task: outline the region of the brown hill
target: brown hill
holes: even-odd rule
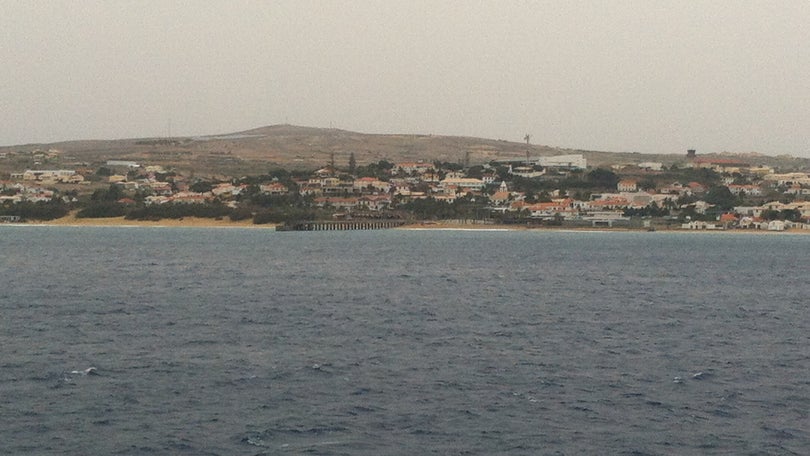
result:
[[[424,135],[382,134],[367,134],[337,129],[314,128],[289,125],[275,125],[234,133],[194,137],[130,139],[89,141],[74,141],[0,148],[7,156],[0,164],[7,173],[10,168],[35,166],[21,159],[35,150],[59,150],[59,163],[39,164],[43,166],[61,165],[66,166],[98,166],[110,159],[131,160],[147,164],[158,164],[201,175],[211,174],[230,175],[255,174],[277,167],[310,169],[326,165],[333,157],[337,166],[345,167],[352,152],[358,164],[387,160],[395,162],[420,160],[458,162],[468,159],[471,164],[486,163],[493,160],[526,158],[527,149],[531,156],[583,154],[593,166],[621,163],[629,164],[650,161],[662,162],[666,165],[685,161],[685,154],[658,155],[574,150],[499,140],[468,137]],[[788,157],[749,156],[744,157],[762,164],[784,163],[793,168],[807,168],[808,159],[795,159]]]

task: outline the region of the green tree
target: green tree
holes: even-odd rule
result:
[[[100,201],[96,201],[81,210],[75,215],[79,218],[97,218],[118,217],[126,214],[126,210],[125,206],[114,201],[109,201],[104,200]]]
[[[796,209],[786,209],[779,212],[778,218],[781,220],[786,220],[790,221],[797,222],[801,220],[802,216],[800,211]]]
[[[466,174],[467,177],[472,178],[481,179],[483,175],[484,168],[480,165],[476,165],[471,167],[467,169]]]
[[[213,188],[213,184],[210,182],[201,180],[194,183],[189,187],[191,191],[201,193],[205,193],[211,191]]]
[[[618,183],[619,179],[616,174],[609,170],[601,168],[597,168],[587,174],[586,179],[594,186],[607,189],[615,188]]]
[[[121,186],[115,184],[111,184],[107,189],[100,189],[93,192],[90,199],[94,202],[102,202],[117,201],[125,196]]]
[[[762,219],[770,221],[773,220],[777,220],[779,217],[779,211],[775,210],[768,209],[768,210],[763,211],[760,215]]]
[[[712,204],[723,210],[728,210],[733,208],[738,203],[738,198],[730,192],[727,186],[716,186],[709,189],[704,198],[707,203]]]
[[[14,215],[18,216],[23,220],[50,220],[63,217],[69,212],[69,206],[56,197],[50,201],[31,203],[33,202],[25,201],[18,203],[9,203],[0,205],[0,215]]]
[[[357,167],[356,160],[354,152],[351,152],[349,158],[348,166],[348,170],[349,174],[354,175],[356,171]]]
[[[656,185],[655,181],[649,178],[641,179],[638,183],[638,188],[642,190],[655,190],[656,186]]]
[[[372,177],[386,181],[390,178],[390,172],[394,165],[394,164],[385,160],[380,160],[379,162],[357,167],[355,175],[358,177]]]

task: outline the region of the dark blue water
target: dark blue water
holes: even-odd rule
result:
[[[808,310],[810,236],[632,233],[387,231],[288,233],[243,229],[0,227],[0,454],[75,455],[260,455],[291,454],[322,455],[555,455],[810,454],[810,314]],[[98,376],[80,373],[92,365]]]

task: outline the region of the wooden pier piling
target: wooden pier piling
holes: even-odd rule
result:
[[[370,220],[349,220],[327,221],[297,221],[285,223],[276,227],[276,231],[321,231],[354,230],[372,230],[387,229],[399,227],[407,223],[403,220]]]

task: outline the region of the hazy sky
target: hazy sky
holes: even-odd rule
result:
[[[529,132],[535,144],[599,150],[680,153],[690,147],[702,152],[736,151],[810,156],[810,4],[807,0],[549,1],[204,1],[113,1],[0,0],[0,144],[161,136],[223,133],[280,123],[345,129],[369,133],[417,133],[473,136],[520,141]]]

